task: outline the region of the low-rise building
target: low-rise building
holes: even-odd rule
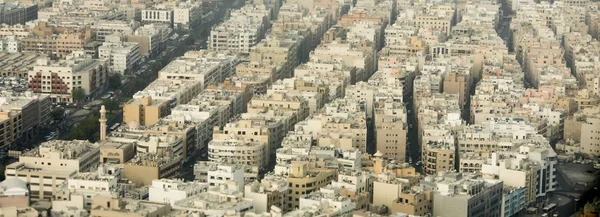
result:
[[[277,175],[266,175],[260,182],[256,181],[245,185],[244,197],[252,200],[254,207],[254,212],[257,214],[261,214],[266,212],[270,212],[272,206],[278,207],[280,209],[284,212],[288,211],[287,206],[287,201],[290,194],[288,184],[285,178]]]
[[[121,39],[122,36],[118,33],[106,36],[106,40],[98,49],[98,56],[100,59],[104,59],[108,62],[111,73],[115,73],[124,74],[127,72],[131,72],[141,61],[140,51],[140,47],[138,43],[132,42],[122,42]]]
[[[64,60],[54,61],[44,58],[38,59],[36,65],[28,74],[29,87],[35,93],[40,93],[49,94],[52,99],[56,102],[65,103],[69,103],[73,102],[72,92],[77,91],[82,91],[85,96],[91,95],[101,88],[107,80],[109,69],[108,63],[103,60],[92,59],[92,57],[80,53],[76,54],[74,53]]]
[[[124,177],[139,186],[146,186],[151,185],[153,180],[167,178],[174,178],[178,176],[180,171],[182,160],[182,156],[174,156],[167,154],[141,153],[137,153],[135,157],[123,165],[124,169]]]
[[[172,207],[175,203],[188,197],[194,196],[207,191],[208,187],[208,184],[199,182],[185,182],[181,180],[171,179],[161,179],[157,180],[153,180],[151,185],[148,190],[149,196],[148,200],[152,202],[170,204]]]

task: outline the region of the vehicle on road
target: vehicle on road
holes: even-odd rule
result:
[[[89,110],[92,108],[88,105],[82,107],[84,108],[82,109]]]
[[[551,213],[556,209],[557,205],[558,204],[552,203],[543,208],[543,213]]]
[[[112,126],[111,126],[110,130],[113,131],[117,129],[120,125],[120,123],[116,123]]]

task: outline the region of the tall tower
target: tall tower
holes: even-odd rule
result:
[[[100,120],[99,118],[100,126],[100,139],[101,141],[105,141],[106,139],[106,123],[107,121],[106,116],[106,112],[105,107],[106,106],[102,105],[100,111]]]

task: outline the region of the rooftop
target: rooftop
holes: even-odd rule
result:
[[[23,154],[22,156],[28,157],[49,158],[54,154],[59,154],[59,159],[78,159],[94,150],[99,148],[98,144],[91,143],[86,140],[74,140],[70,141],[58,140],[53,140],[51,141],[43,142],[40,146],[30,151]]]

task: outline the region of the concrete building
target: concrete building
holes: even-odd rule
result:
[[[53,195],[53,199],[57,201],[64,200],[70,201],[72,206],[77,207],[81,207],[84,209],[92,209],[93,198],[100,195],[106,196],[110,196],[115,192],[119,191],[118,182],[122,177],[122,168],[108,165],[100,164],[97,171],[83,172],[78,173],[68,179],[65,187]],[[76,200],[77,195],[81,195],[82,200]],[[54,204],[60,206],[61,206],[60,201],[59,204]]]
[[[267,166],[270,158],[267,154],[267,150],[266,143],[259,141],[246,141],[241,138],[237,138],[233,135],[230,139],[222,140],[213,140],[208,143],[208,157],[210,161],[215,161],[217,162],[229,159],[236,164],[251,166],[257,166],[260,168]]]
[[[139,153],[132,159],[123,165],[124,171],[124,177],[139,186],[146,186],[151,185],[153,180],[167,178],[176,178],[179,174],[182,161],[182,156],[170,156],[167,154],[160,155],[162,154]]]
[[[471,89],[472,77],[469,73],[469,71],[461,71],[459,72],[451,72],[445,75],[443,83],[443,93],[454,94],[459,94],[459,99],[460,107],[463,108],[469,105],[465,105],[470,94]]]
[[[149,126],[154,124],[161,118],[169,114],[171,107],[179,104],[183,104],[188,102],[199,93],[202,91],[200,82],[188,80],[157,79],[143,90],[136,93],[131,100],[125,103],[123,109],[123,119],[126,124],[133,122],[137,122],[140,126]]]
[[[145,57],[158,55],[165,42],[168,40],[169,36],[172,31],[167,24],[153,23],[141,26],[134,31],[133,34],[127,35],[125,37],[127,42],[136,42],[140,47],[140,55]]]
[[[321,188],[328,185],[335,177],[336,169],[322,168],[311,168],[308,163],[297,163],[290,166],[287,180],[288,184],[289,182],[291,199],[288,197],[287,209],[292,210],[300,206],[300,198],[309,193],[316,191]]]
[[[252,200],[254,207],[254,211],[256,214],[267,213],[271,211],[272,206],[278,207],[283,212],[288,211],[287,206],[287,202],[289,195],[289,189],[288,184],[285,178],[280,176],[274,175],[266,175],[260,182],[256,181],[245,185],[244,197]]]
[[[126,143],[107,141],[109,142],[104,142],[100,144],[100,163],[122,164],[128,161],[135,156],[135,144],[130,143]]]
[[[351,212],[356,209],[356,203],[352,202],[350,198],[342,196],[340,192],[341,190],[340,188],[329,185],[321,188],[317,191],[314,191],[305,195],[300,198],[299,209],[305,208],[310,206],[326,204],[334,208],[336,214],[341,215],[347,214]]]
[[[58,140],[54,140],[42,143],[39,147],[21,155],[19,158],[19,162],[30,168],[49,169],[59,169],[71,171],[84,172],[95,170],[99,161],[99,145],[83,140],[64,141]]]
[[[40,55],[36,54],[26,53],[2,53],[0,56],[0,74],[4,77],[10,77],[27,78],[28,73],[35,66]]]
[[[24,24],[29,21],[35,20],[39,17],[37,16],[38,8],[38,4],[9,4],[3,3],[0,7],[0,23],[11,25],[20,24]]]
[[[89,56],[78,54],[74,54],[63,60],[55,61],[51,61],[47,59],[38,59],[37,64],[28,74],[29,87],[35,93],[40,93],[49,94],[54,102],[63,103],[69,103],[73,102],[72,96],[72,92],[77,89],[81,89],[86,96],[94,94],[106,82],[109,68],[107,61],[93,59]]]
[[[174,16],[174,9],[166,6],[164,5],[158,5],[155,7],[142,10],[141,11],[141,19],[142,23],[146,24],[149,23],[163,23],[167,24],[172,27],[173,26]]]
[[[394,159],[403,162],[406,160],[407,142],[407,115],[404,106],[400,103],[393,103],[392,100],[387,100],[383,103],[377,105],[374,111],[375,126],[376,150],[381,152],[385,158]]]
[[[231,181],[235,182],[237,186],[242,186],[245,182],[245,171],[246,166],[242,165],[233,164],[226,161],[222,162],[214,162],[198,161],[194,166],[194,171],[195,179],[201,182],[208,183],[211,187],[215,187],[225,183],[227,181]],[[239,187],[240,191],[244,187]]]
[[[148,200],[152,202],[169,204],[172,206],[178,201],[182,200],[188,197],[194,196],[207,191],[208,187],[208,184],[199,182],[185,182],[181,180],[167,179],[161,179],[157,180],[153,180],[151,185],[148,190],[149,198]]]
[[[7,91],[2,91],[0,94],[0,148],[7,148],[13,145],[18,141],[22,141],[27,142],[34,138],[43,127],[50,122],[51,100],[49,96],[44,94],[34,94],[28,91],[19,93]]]
[[[54,56],[63,57],[72,52],[84,49],[85,45],[92,41],[93,36],[93,32],[89,26],[79,27],[58,27],[48,26],[48,23],[44,22],[39,22],[37,26],[30,29],[33,33],[33,36],[21,39],[21,51]]]
[[[116,33],[120,35],[129,35],[133,33],[139,26],[139,22],[128,22],[120,20],[99,20],[92,25],[90,29],[94,30],[96,36],[96,40],[103,42],[105,42],[106,36]]]
[[[83,141],[76,140],[74,141],[54,141],[42,143],[39,147],[19,157],[19,161],[8,165],[5,174],[7,178],[11,177],[20,179],[30,184],[31,193],[31,197],[37,199],[50,199],[55,193],[59,191],[61,185],[78,172],[85,172],[95,169],[98,164],[99,150],[98,145]]]
[[[98,196],[93,198],[92,208],[89,215],[101,217],[120,216],[133,216],[137,217],[154,216],[162,216],[166,215],[171,212],[171,206],[168,204],[152,202],[140,200],[128,199],[124,199],[116,197],[106,196]]]
[[[122,36],[117,33],[115,34],[108,35],[105,37],[105,41],[98,49],[98,58],[107,60],[111,73],[125,74],[127,72],[131,72],[141,61],[140,51],[140,47],[137,43],[133,42],[122,42],[121,39]]]
[[[432,212],[434,216],[501,216],[502,207],[503,185],[502,181],[485,180],[472,175],[457,173],[440,173],[436,176],[427,176],[421,183],[421,185],[429,186],[436,189],[433,194],[433,207]]]
[[[11,178],[5,180],[0,183],[0,208],[9,207],[28,207],[30,204],[30,190],[28,184],[24,181],[20,179],[15,178]]]
[[[239,189],[234,182],[228,181],[225,183],[211,188],[207,191],[191,197],[189,197],[176,203],[174,207],[177,209],[182,209],[196,212],[201,211],[204,215],[211,216],[238,215],[244,215],[244,213],[253,213],[253,204],[251,200],[243,197],[243,192],[238,190]]]

